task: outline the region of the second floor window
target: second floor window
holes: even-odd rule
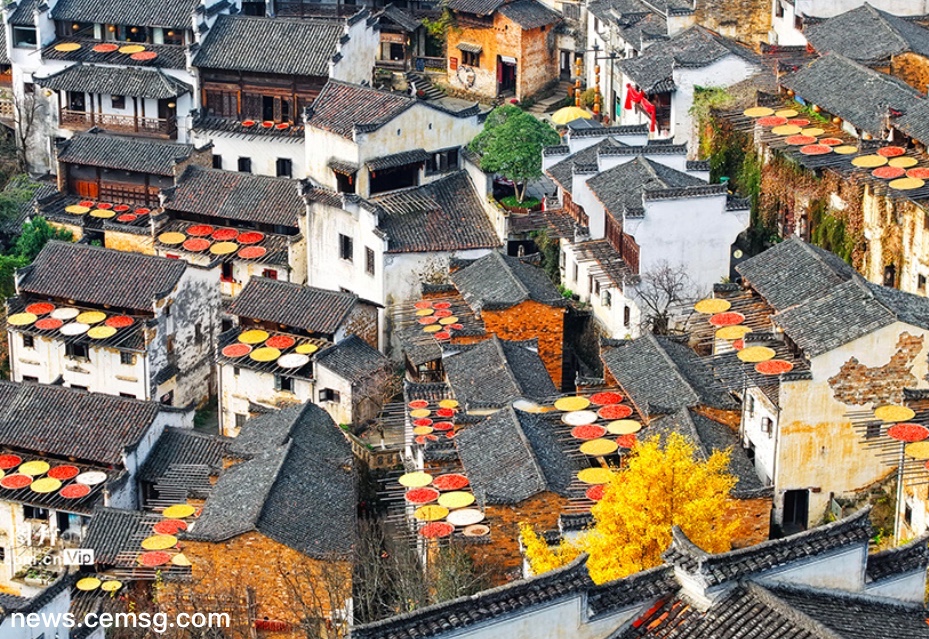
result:
[[[222,169],[223,167],[222,155],[213,155],[212,160],[212,168],[217,169]]]
[[[292,160],[287,158],[278,158],[276,161],[276,173],[277,177],[285,177],[289,178],[293,177],[292,174]]]
[[[14,26],[12,30],[13,40],[14,47],[23,48],[36,48],[37,42],[37,36],[35,27],[19,26]]]
[[[82,344],[70,343],[66,345],[66,356],[73,359],[88,359],[89,354],[87,344]]]
[[[126,100],[125,96],[119,95],[111,95],[111,102],[113,109],[126,109]]]
[[[459,150],[456,146],[456,148],[441,150],[430,155],[426,162],[426,174],[443,173],[458,170],[459,166]]]
[[[238,160],[237,167],[239,172],[252,173],[252,165],[250,157],[239,157]]]
[[[366,267],[366,272],[370,275],[375,275],[375,253],[371,248],[365,247]]]
[[[339,250],[340,258],[350,261],[353,261],[353,239],[347,235],[339,234]]]
[[[480,67],[480,52],[461,51],[462,59],[461,65],[465,66]]]

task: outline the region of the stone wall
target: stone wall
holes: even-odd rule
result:
[[[695,22],[709,29],[716,31],[725,36],[756,46],[761,42],[768,42],[768,33],[772,25],[772,12],[770,0],[701,0],[696,3]]]
[[[346,320],[343,326],[346,334],[352,334],[356,335],[371,346],[376,349],[378,348],[378,311],[376,307],[372,305],[364,303],[357,303]]]
[[[732,499],[728,500],[729,510],[725,518],[726,522],[734,520],[738,521],[739,525],[733,537],[732,544],[733,549],[746,547],[768,540],[770,535],[770,520],[772,505],[771,498],[766,496],[752,499]]]
[[[886,365],[875,367],[864,366],[856,357],[851,357],[829,381],[836,401],[851,405],[862,405],[872,403],[876,406],[884,404],[898,403],[903,400],[903,388],[912,388],[919,385],[919,381],[912,371],[914,361],[923,348],[923,336],[915,336],[902,332],[897,341],[894,353]]]
[[[915,53],[904,53],[893,57],[890,68],[890,73],[901,80],[913,87],[921,93],[925,94],[929,85],[929,58],[920,55]]]

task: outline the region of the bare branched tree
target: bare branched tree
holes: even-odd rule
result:
[[[661,262],[651,270],[641,275],[640,281],[636,289],[637,297],[642,306],[641,328],[643,332],[648,331],[660,335],[666,335],[672,332],[671,319],[674,309],[696,301],[699,295],[695,285],[682,266],[673,266],[666,262]]]
[[[302,563],[295,565],[278,562],[276,568],[277,573],[285,587],[286,594],[300,620],[300,628],[305,639],[335,639],[348,635],[348,608],[352,595],[351,557],[332,556],[318,561]]]
[[[13,98],[13,109],[17,157],[19,171],[24,172],[28,169],[28,160],[32,142],[32,138],[38,124],[44,112],[44,106],[34,93],[26,93]]]
[[[383,408],[402,392],[402,375],[388,365],[384,367],[369,375],[358,383],[353,394],[353,414],[356,425],[372,420],[379,424]]]

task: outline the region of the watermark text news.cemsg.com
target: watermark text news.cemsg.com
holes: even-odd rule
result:
[[[80,618],[72,613],[11,613],[11,620],[13,628],[101,628],[105,629],[116,628],[134,628],[150,630],[158,634],[162,634],[173,628],[227,628],[231,625],[229,613],[180,613],[173,617],[164,612],[152,613],[142,612],[138,613],[128,612],[126,613],[90,613]]]

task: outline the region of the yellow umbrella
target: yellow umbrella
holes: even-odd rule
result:
[[[567,106],[556,111],[552,114],[551,118],[554,123],[560,125],[565,125],[568,123],[578,119],[590,119],[593,117],[591,113],[586,110],[576,106]]]

